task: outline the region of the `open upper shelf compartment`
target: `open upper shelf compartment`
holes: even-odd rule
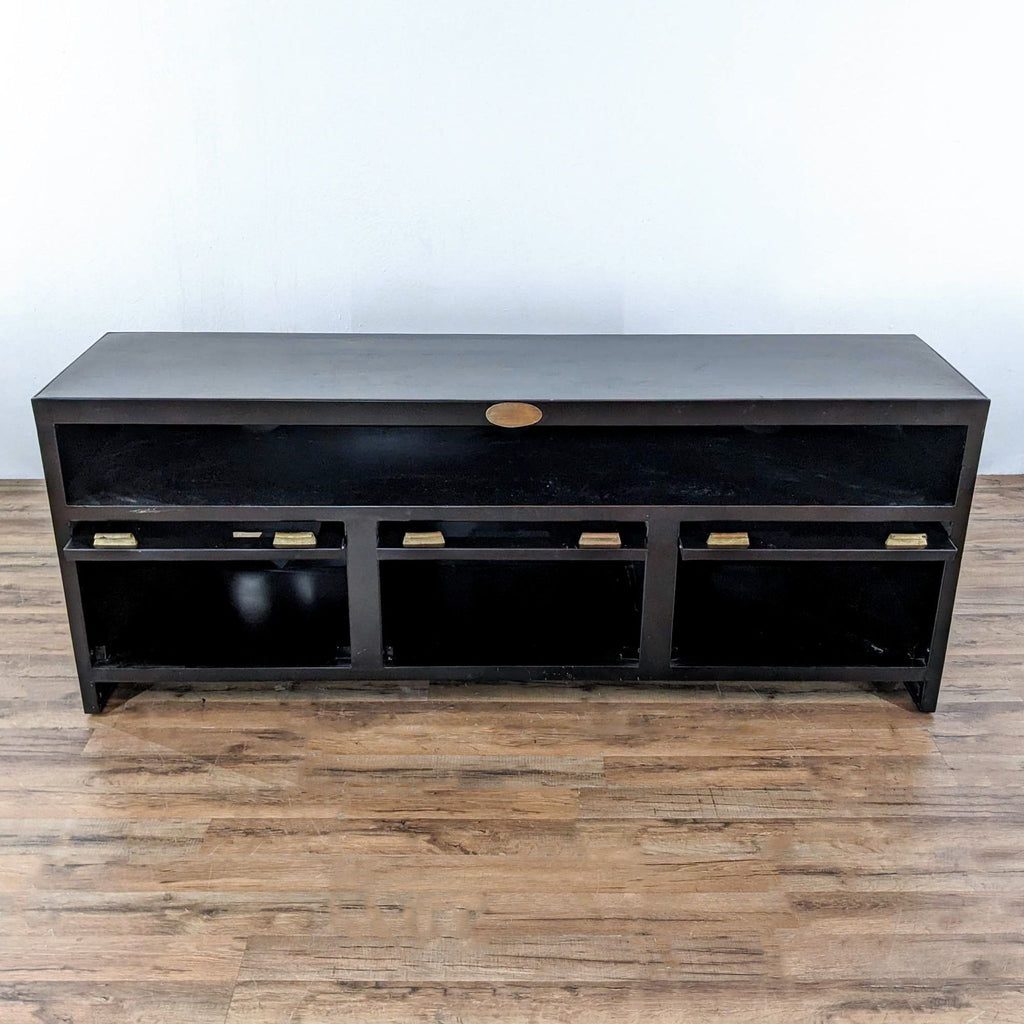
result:
[[[945,425],[614,426],[535,426],[517,431],[488,426],[276,426],[136,424],[59,424],[56,433],[67,503],[80,506],[195,505],[522,505],[951,505],[955,502],[966,435],[965,427]]]

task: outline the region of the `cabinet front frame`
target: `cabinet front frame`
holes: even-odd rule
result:
[[[443,679],[575,679],[573,666],[385,666],[381,638],[377,534],[379,522],[442,519],[643,521],[648,531],[639,668],[587,670],[587,677],[599,680],[805,679],[904,682],[922,711],[935,709],[988,406],[988,399],[901,401],[752,401],[547,403],[536,396],[523,395],[468,402],[411,403],[36,399],[33,403],[74,649],[86,712],[100,711],[104,692],[117,682],[172,682],[211,679],[281,680],[280,668],[211,671],[187,668],[140,670],[91,666],[76,570],[63,551],[75,522],[141,518],[192,521],[305,519],[344,520],[347,533],[352,661],[348,667],[288,669],[288,678]],[[544,426],[773,425],[961,425],[967,432],[955,502],[936,506],[784,505],[533,505],[303,506],[247,505],[169,506],[68,505],[65,499],[56,432],[59,423],[152,424],[480,425],[488,406],[500,400],[529,401],[542,410]],[[671,665],[671,647],[680,521],[707,520],[937,521],[944,524],[957,551],[944,563],[929,662],[925,668],[880,669],[860,666],[719,666],[712,672]]]

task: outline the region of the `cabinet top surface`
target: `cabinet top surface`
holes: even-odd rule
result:
[[[470,401],[624,401],[959,400],[985,397],[921,339],[909,335],[534,335],[113,333],[103,336],[39,393],[39,398],[102,400],[215,400],[377,402]]]

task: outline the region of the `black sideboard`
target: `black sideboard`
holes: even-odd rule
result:
[[[122,333],[103,336],[33,399],[84,707],[96,713],[115,684],[214,680],[388,679],[573,680],[839,680],[904,683],[920,710],[935,709],[989,400],[923,342],[914,336],[661,336],[322,335]]]

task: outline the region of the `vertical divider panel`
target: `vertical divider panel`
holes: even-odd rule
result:
[[[988,412],[987,407],[972,411],[968,425],[954,516],[951,521],[951,537],[957,549],[954,559],[945,565],[932,639],[926,679],[916,692],[914,687],[908,687],[920,710],[930,712],[936,709],[944,666],[971,508],[979,464],[983,434]]]
[[[63,550],[71,535],[71,527],[67,514],[66,502],[60,465],[60,456],[55,425],[47,414],[37,414],[37,428],[52,519],[58,562],[61,575],[77,672],[84,711],[89,714],[99,713],[102,708],[99,691],[90,677],[92,672],[83,611],[77,566],[69,562]]]
[[[653,513],[648,521],[647,560],[645,568],[640,651],[640,673],[650,678],[666,678],[670,668],[678,553],[679,520],[664,513]]]
[[[380,583],[377,549],[377,519],[352,512],[346,514],[347,559],[351,657],[351,666],[354,671],[382,668],[383,664]]]
[[[955,558],[944,564],[936,614],[932,634],[925,680],[917,687],[908,687],[920,711],[933,712],[936,708],[950,631],[951,619],[963,550],[961,538]]]

